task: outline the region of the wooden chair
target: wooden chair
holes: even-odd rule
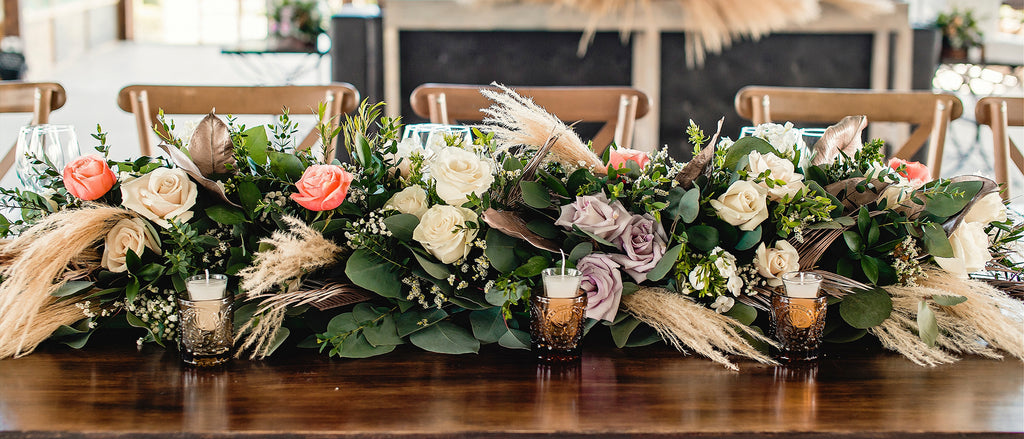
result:
[[[60,84],[49,82],[0,81],[0,113],[32,113],[30,124],[35,125],[48,123],[50,112],[61,108],[66,102],[66,91]],[[6,174],[16,161],[16,144],[12,146],[0,161],[0,177]]]
[[[534,87],[510,87],[524,97],[531,97],[534,102],[567,123],[578,121],[605,123],[593,138],[593,145],[596,153],[601,154],[613,141],[618,147],[630,148],[636,120],[649,112],[651,103],[647,95],[638,89],[622,86],[538,86]],[[429,118],[432,123],[452,124],[456,121],[481,121],[485,115],[481,112],[493,103],[480,93],[481,89],[499,90],[496,86],[428,83],[415,88],[410,97],[413,110],[418,116]]]
[[[120,90],[117,101],[120,108],[134,114],[136,121],[141,153],[148,156],[152,154],[151,139],[154,129],[161,129],[154,124],[159,110],[163,110],[164,114],[206,114],[215,109],[218,114],[247,115],[279,115],[286,106],[292,114],[305,114],[316,111],[320,102],[327,102],[326,118],[336,127],[344,115],[356,109],[360,98],[359,93],[350,83],[333,83],[328,85],[302,86],[195,86],[173,85],[130,85]],[[319,139],[315,127],[303,140],[298,148],[303,149],[311,147]]]
[[[1024,157],[1018,147],[1008,136],[1008,126],[1024,126],[1024,97],[987,97],[979,100],[975,109],[975,116],[979,124],[990,125],[993,136],[993,158],[996,182],[1003,185],[1002,197],[1009,200],[1009,161],[1011,160],[1021,172],[1024,172]]]
[[[939,178],[946,131],[950,121],[959,118],[963,111],[962,103],[957,97],[949,93],[883,91],[856,89],[826,89],[785,87],[747,86],[738,91],[734,101],[735,109],[740,116],[751,120],[754,125],[775,121],[822,123],[834,123],[848,115],[866,115],[869,122],[904,122],[917,126],[905,143],[896,150],[893,156],[905,160],[911,158],[928,140],[929,146],[927,164],[934,178]]]

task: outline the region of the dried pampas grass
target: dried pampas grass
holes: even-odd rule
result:
[[[81,277],[100,266],[99,256],[95,249],[97,244],[119,220],[130,217],[131,213],[124,209],[88,205],[80,209],[67,210],[49,215],[15,239],[5,242],[0,249],[0,260],[4,261],[0,271],[3,282],[0,286],[0,358],[23,356],[31,352],[61,325],[69,325],[85,317],[76,300],[71,299],[59,300],[51,295],[69,280]]]
[[[576,133],[559,119],[538,105],[530,98],[524,97],[505,86],[494,83],[502,92],[485,89],[481,89],[481,94],[495,102],[489,108],[481,110],[487,115],[483,122],[489,124],[489,128],[494,134],[500,150],[521,146],[536,148],[546,145],[550,138],[557,138],[549,150],[557,162],[574,167],[585,167],[601,175],[608,171],[598,156],[590,150]]]
[[[337,289],[318,289],[310,292],[301,290],[302,277],[309,272],[334,263],[342,253],[341,248],[296,218],[285,216],[283,220],[290,228],[288,232],[276,231],[268,238],[263,239],[260,243],[272,245],[272,249],[257,254],[253,265],[239,272],[243,293],[247,299],[261,299],[258,311],[242,327],[236,334],[236,342],[246,337],[235,355],[240,355],[243,351],[252,349],[250,359],[260,359],[269,355],[283,323],[288,307],[325,300],[344,291]],[[279,286],[281,293],[272,293]]]
[[[622,303],[628,312],[639,320],[652,327],[667,341],[680,351],[685,351],[684,346],[732,370],[738,370],[737,366],[728,360],[726,354],[740,355],[767,364],[778,364],[768,356],[755,348],[744,338],[744,334],[749,337],[772,346],[778,346],[774,341],[726,316],[720,314],[694,302],[685,296],[660,288],[647,287],[623,298]]]
[[[994,358],[1002,358],[997,349],[1024,361],[1024,304],[981,281],[958,278],[938,268],[925,269],[926,276],[917,287],[886,287],[893,298],[893,312],[889,319],[869,331],[878,338],[886,348],[899,352],[917,364],[931,366],[957,361],[954,354],[971,354]],[[940,331],[934,347],[927,346],[918,336],[917,315],[919,302],[938,295],[957,295],[966,297],[968,301],[952,306],[943,306],[927,301],[935,315]]]

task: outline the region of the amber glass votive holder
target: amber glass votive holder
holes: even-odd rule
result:
[[[178,299],[179,311],[179,325],[181,332],[179,347],[181,358],[184,363],[198,367],[211,367],[225,364],[231,359],[233,346],[233,298],[229,295],[220,299],[198,300]]]
[[[531,325],[531,348],[541,363],[560,363],[580,360],[580,342],[584,333],[585,315],[587,304],[587,294],[578,289],[580,276],[576,270],[559,270],[549,269],[544,272],[545,294],[533,294],[530,299]]]
[[[783,278],[787,291],[801,297],[796,297],[792,294],[774,292],[771,297],[770,323],[776,339],[780,345],[777,358],[783,361],[805,361],[817,359],[826,318],[827,297],[819,295],[818,284],[821,280],[821,276],[811,273],[787,273]],[[813,294],[807,294],[808,282],[813,283]]]

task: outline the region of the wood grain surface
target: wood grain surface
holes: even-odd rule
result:
[[[702,358],[688,357],[663,346],[620,350],[601,345],[585,347],[582,361],[575,367],[539,366],[527,352],[487,347],[478,355],[445,356],[403,347],[384,357],[359,360],[328,359],[307,350],[294,350],[264,362],[236,360],[223,370],[197,370],[182,366],[175,351],[148,346],[139,351],[128,341],[76,350],[50,345],[24,358],[0,361],[0,437],[251,437],[358,436],[506,437],[569,436],[676,436],[686,433],[707,437],[926,437],[990,436],[1024,431],[1024,366],[1019,360],[992,360],[968,357],[955,364],[932,368],[917,366],[897,355],[862,346],[827,353],[810,367],[778,367],[740,361],[740,372],[732,372]]]

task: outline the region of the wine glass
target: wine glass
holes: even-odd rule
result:
[[[25,126],[20,130],[16,147],[16,175],[25,188],[37,193],[43,190],[45,182],[48,178],[44,174],[48,163],[60,173],[66,164],[81,154],[79,143],[73,126],[67,125],[41,124]]]

